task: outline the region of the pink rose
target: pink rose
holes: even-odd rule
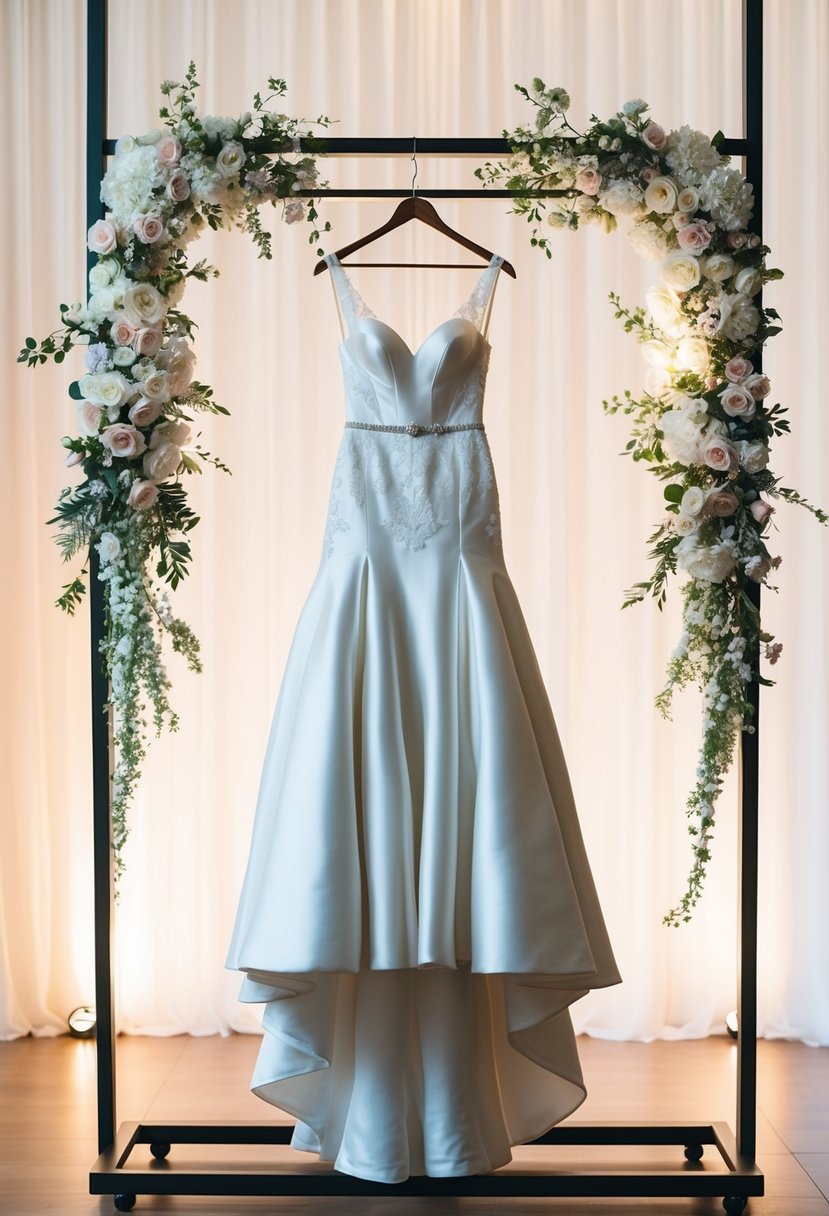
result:
[[[166,167],[172,167],[178,164],[182,151],[182,146],[178,138],[172,135],[163,136],[156,146],[157,152],[157,157],[160,164]]]
[[[135,333],[135,328],[130,321],[125,318],[121,318],[112,326],[111,333],[113,339],[116,345],[123,346],[131,346]]]
[[[138,355],[151,357],[158,352],[161,347],[163,335],[160,329],[153,327],[144,327],[136,330],[131,345]]]
[[[756,373],[747,376],[744,382],[744,386],[750,393],[754,400],[761,400],[768,396],[771,390],[770,382],[767,376],[762,373]]]
[[[146,244],[152,244],[159,240],[164,233],[164,224],[160,216],[154,213],[138,216],[134,222],[134,231],[141,241]]]
[[[716,388],[719,382],[715,376],[711,375],[706,378],[706,387],[708,390],[712,390]]]
[[[726,377],[730,382],[735,383],[742,381],[753,372],[753,365],[748,359],[741,357],[734,357],[725,365],[724,372]]]
[[[686,225],[678,230],[677,238],[680,248],[698,251],[702,251],[710,244],[711,234],[703,223],[695,222]]]
[[[737,465],[738,459],[736,450],[730,442],[718,436],[714,436],[705,443],[703,450],[703,458],[706,465],[716,471],[727,472]]]
[[[661,175],[661,169],[657,166],[646,166],[641,172],[641,176],[646,183],[649,183],[657,177]]]
[[[746,244],[747,238],[746,234],[738,231],[729,232],[727,238],[727,244],[731,249],[738,250]]]
[[[180,202],[186,199],[190,193],[190,185],[185,172],[179,168],[174,171],[167,184],[167,195],[175,202]]]
[[[133,483],[127,501],[128,505],[137,511],[143,511],[153,507],[158,497],[158,489],[152,482],[138,478]]]
[[[750,510],[753,517],[761,526],[767,521],[774,512],[774,508],[765,500],[759,498],[750,503]]]
[[[162,411],[162,403],[141,396],[129,409],[128,416],[131,423],[137,427],[148,427],[158,418]]]
[[[575,181],[576,188],[586,195],[596,195],[600,189],[601,183],[601,176],[596,169],[587,167],[580,170],[576,176]]]
[[[146,451],[146,443],[144,437],[134,426],[123,423],[117,423],[105,427],[101,435],[101,441],[114,455],[131,459]]]
[[[83,453],[78,451],[70,451],[65,458],[64,462],[67,467],[71,467],[81,462],[84,457]]]
[[[162,481],[173,475],[177,470],[181,462],[181,451],[175,444],[161,440],[156,444],[155,439],[161,435],[157,430],[152,437],[150,447],[143,459],[143,468],[145,476],[156,481]]]
[[[706,514],[717,517],[723,517],[733,514],[739,506],[739,502],[735,495],[728,491],[715,487],[708,492],[703,508]]]
[[[117,242],[115,227],[108,221],[99,219],[88,229],[88,250],[101,255],[109,254],[116,246]]]
[[[754,398],[745,386],[741,384],[731,384],[718,395],[722,404],[724,412],[730,416],[748,419],[754,416],[756,409]]]
[[[658,124],[654,122],[650,122],[642,132],[641,137],[646,146],[655,151],[660,151],[665,147],[667,138],[665,130]]]

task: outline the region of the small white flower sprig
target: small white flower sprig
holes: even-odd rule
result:
[[[714,809],[741,730],[753,731],[748,682],[773,683],[754,667],[759,648],[772,665],[783,648],[763,629],[749,589],[752,581],[765,584],[782,559],[766,547],[774,497],[800,504],[826,525],[829,516],[779,481],[768,468],[771,438],[790,430],[784,406],[768,404],[771,382],[753,364],[766,339],[780,332],[778,312],[755,303],[764,284],[783,275],[765,264],[769,249],[749,227],[753,211],[753,187],[719,150],[722,131],[711,138],[686,126],[668,133],[648,116],[648,104],[636,98],[605,122],[591,114],[591,127],[580,133],[565,118],[570,95],[535,78],[530,89],[514,86],[536,109],[535,126],[502,133],[512,148],[511,160],[476,170],[484,185],[503,184],[514,194],[513,209],[532,224],[531,244],[553,255],[542,225],[573,230],[592,223],[611,233],[625,219],[629,241],[640,255],[659,263],[661,283],[646,292],[646,309],[627,310],[613,291],[609,297],[626,331],[635,333],[649,366],[641,397],[628,392],[603,403],[607,414],[623,413],[632,419],[627,453],[665,482],[666,517],[649,538],[655,573],[628,591],[624,608],[652,594],[661,610],[669,576],[680,568],[689,576],[683,590],[683,634],[669,662],[665,687],[655,702],[667,717],[673,692],[694,682],[703,692],[703,726],[695,784],[686,804],[694,858],[683,897],[662,919],[671,926],[687,922],[702,893],[714,822]]]
[[[28,337],[17,361],[39,366],[50,357],[60,364],[74,345],[86,345],[86,374],[68,386],[77,411],[78,435],[63,437],[67,466],[81,465],[85,480],[61,491],[53,523],[65,562],[83,550],[88,556],[81,573],[65,586],[56,604],[71,615],[83,597],[91,546],[99,553],[99,578],[104,582],[105,634],[100,647],[109,683],[115,757],[111,796],[115,878],[122,876],[128,809],[147,752],[147,702],[152,703],[155,732],[179,727],[170,703],[161,645],[165,631],[192,671],[202,671],[199,642],[187,624],[172,614],[169,598],[150,570],[175,589],[188,570],[191,552],[186,536],[200,520],[188,505],[182,473],[201,473],[205,463],[230,474],[228,467],[191,439],[189,425],[197,411],[228,415],[207,385],[194,380],[193,321],[178,307],[189,277],[204,281],[220,272],[202,260],[190,266],[185,247],[207,228],[238,227],[251,234],[262,258],[271,259],[271,237],[261,226],[258,208],[265,202],[282,205],[282,217],[288,224],[304,217],[312,224],[309,242],[318,244],[321,233],[313,197],[304,202],[297,194],[320,187],[314,154],[324,148],[305,122],[267,109],[286,89],[285,81],[269,77],[270,96],[255,95],[253,111],[236,118],[198,116],[195,103],[196,71],[191,61],[184,82],[164,81],[160,90],[168,102],[158,111],[167,128],[119,139],[100,189],[107,213],[88,230],[87,246],[99,258],[89,272],[88,304],[61,305],[61,327],[40,343]],[[331,120],[322,115],[309,126],[328,126]],[[311,152],[301,154],[300,138]]]

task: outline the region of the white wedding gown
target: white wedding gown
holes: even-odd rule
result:
[[[392,1184],[415,1174],[461,1175],[496,1169],[511,1160],[510,1147],[541,1134],[580,1106],[585,1092],[568,1006],[589,989],[620,982],[581,835],[563,754],[530,637],[502,555],[496,481],[481,416],[488,357],[487,320],[502,259],[494,256],[465,306],[433,331],[414,354],[398,334],[368,310],[334,255],[327,256],[345,328],[340,350],[348,419],[336,462],[320,565],[296,628],[267,743],[248,864],[226,966],[245,973],[240,1000],[265,1003],[263,1040],[251,1084],[254,1093],[297,1118],[292,1147],[313,1151],[339,1171]]]

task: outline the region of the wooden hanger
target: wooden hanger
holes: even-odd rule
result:
[[[413,141],[413,151],[412,160],[415,167],[412,182],[412,195],[403,199],[387,222],[363,237],[337,251],[334,255],[340,263],[345,257],[414,219],[421,221],[486,260],[492,261],[492,253],[451,228],[441,219],[433,205],[424,198],[416,195],[414,185],[417,174],[416,141]],[[398,262],[368,263],[360,262],[359,266],[390,267],[416,266],[440,268],[476,268],[474,264],[426,263],[402,263]],[[513,266],[504,260],[500,268],[513,278],[517,277]],[[320,258],[314,270],[314,275],[324,272],[329,266]]]

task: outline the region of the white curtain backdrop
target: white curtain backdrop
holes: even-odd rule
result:
[[[495,299],[486,420],[500,486],[507,564],[523,604],[567,752],[587,844],[624,983],[592,994],[574,1008],[577,1030],[612,1039],[701,1036],[720,1030],[736,994],[736,779],[723,793],[706,895],[691,926],[669,931],[660,918],[681,893],[690,855],[682,805],[695,768],[700,704],[691,692],[666,724],[651,704],[679,630],[677,588],[661,616],[650,603],[620,613],[624,589],[647,572],[645,537],[661,515],[661,485],[619,455],[627,436],[623,419],[603,417],[601,399],[641,384],[645,369],[636,344],[613,318],[608,291],[637,306],[655,275],[619,234],[555,234],[552,263],[529,247],[527,226],[496,200],[439,204],[446,221],[514,262],[518,281],[503,278]],[[187,480],[198,514],[193,572],[176,594],[177,607],[202,640],[204,673],[196,676],[169,653],[180,731],[153,741],[135,806],[117,921],[117,1026],[132,1033],[256,1031],[259,1012],[236,1003],[240,977],[222,968],[244,867],[266,738],[294,625],[319,562],[329,483],[343,419],[336,316],[327,275],[315,278],[304,226],[284,227],[270,208],[262,217],[274,234],[274,261],[257,260],[252,242],[237,231],[206,235],[197,252],[221,268],[220,280],[190,288],[185,306],[198,323],[198,373],[232,415],[200,421],[203,443],[233,468]],[[73,473],[64,469],[59,437],[75,428],[66,388],[83,356],[33,371],[14,363],[23,338],[52,330],[60,303],[81,299],[85,284],[85,4],[80,0],[2,0],[0,102],[6,118],[0,330],[7,389],[0,399],[3,422],[2,503],[3,793],[0,845],[0,1037],[61,1033],[69,1009],[94,1000],[88,608],[68,619],[52,603],[81,563],[64,566],[45,522]],[[209,114],[240,114],[272,73],[289,80],[288,111],[339,118],[336,135],[494,136],[528,117],[514,84],[537,76],[570,89],[576,126],[641,95],[662,124],[741,134],[740,0],[699,0],[691,6],[647,0],[243,0],[110,0],[110,137],[158,125],[159,84],[197,61],[200,105]],[[827,813],[829,534],[801,510],[781,507],[773,544],[783,555],[779,596],[765,595],[764,616],[786,649],[762,705],[760,1032],[829,1044],[829,817]],[[767,352],[776,398],[790,407],[793,435],[775,443],[773,468],[814,501],[829,505],[829,432],[823,391],[829,257],[826,236],[829,16],[824,0],[766,0],[766,239],[786,277],[766,292],[786,327]],[[465,297],[473,278],[461,271],[354,271],[364,295],[414,344]],[[385,220],[392,203],[324,203],[332,250]],[[367,159],[330,164],[330,180],[352,185],[408,184],[410,164]],[[419,185],[474,184],[473,163],[420,159]],[[448,252],[441,239],[415,225],[388,240],[384,253]]]

